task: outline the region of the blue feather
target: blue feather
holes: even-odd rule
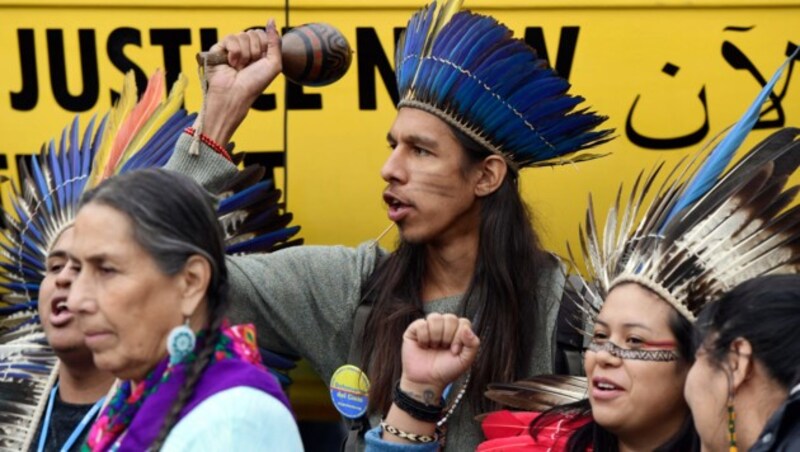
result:
[[[585,110],[573,111],[584,99],[567,95],[569,83],[547,67],[546,62],[537,58],[535,51],[520,40],[514,39],[511,30],[491,18],[466,11],[459,12],[435,35],[420,31],[422,23],[430,26],[428,9],[422,9],[412,18],[396,55],[397,79],[401,97],[400,106],[424,103],[432,108],[432,112],[450,123],[482,135],[495,150],[510,154],[517,163],[528,164],[575,152],[607,141],[612,130],[592,131],[607,119]],[[429,46],[432,58],[419,59],[418,55]]]
[[[297,359],[293,359],[287,356],[262,348],[258,348],[262,358],[262,363],[267,366],[275,369],[288,370],[295,368]]]
[[[5,282],[0,282],[0,287],[6,288],[13,291],[18,291],[20,292],[25,291],[29,291],[34,292],[39,290],[39,284],[29,283]]]
[[[255,212],[247,217],[247,219],[240,225],[238,230],[242,233],[246,233],[268,228],[277,224],[281,224],[280,228],[286,226],[276,219],[281,218],[287,215],[291,218],[292,214],[280,215],[280,206],[276,204],[263,209],[259,212]]]
[[[7,316],[14,313],[31,309],[35,309],[38,305],[38,303],[34,301],[30,302],[25,302],[16,304],[6,307],[0,307],[0,316]]]
[[[519,51],[515,41],[511,40],[506,40],[498,44],[491,53],[484,55],[483,59],[479,61],[475,68],[474,73],[482,78],[490,77],[494,70],[495,65],[502,64],[505,60],[514,56]]]
[[[72,129],[72,134],[68,153],[64,158],[65,173],[70,181],[67,188],[68,203],[74,207],[76,195],[74,187],[75,185],[74,179],[79,176],[78,172],[81,146],[78,116],[76,116]],[[91,127],[93,123],[89,122],[89,127]]]
[[[421,60],[421,56],[427,35],[432,23],[436,5],[434,1],[432,4],[417,12],[412,18],[403,36],[396,55],[396,73],[398,84],[404,90],[410,89],[411,85],[415,78]],[[413,57],[405,59],[406,54]]]
[[[141,168],[150,167],[162,167],[171,156],[176,142],[183,130],[194,121],[196,114],[188,115],[185,110],[180,109],[170,117],[137,153],[123,165],[121,172],[126,172]]]
[[[30,218],[16,201],[12,201],[12,207],[14,208],[21,223],[27,225],[29,231],[34,234],[37,240],[41,242],[45,241],[43,235],[36,226],[36,224],[30,221],[29,222]]]
[[[301,230],[299,226],[294,226],[258,236],[252,239],[248,240],[228,246],[226,249],[226,254],[236,254],[246,252],[252,249],[261,250],[270,247],[291,237]]]
[[[22,275],[21,276],[25,278],[41,278],[41,274],[26,267],[25,266],[19,267],[17,265],[4,262],[0,262],[0,266],[3,270],[9,274],[17,274],[21,271]]]
[[[37,189],[37,192],[41,195],[47,209],[51,214],[53,211],[53,207],[51,199],[46,196],[49,190],[47,181],[39,163],[40,162],[36,155],[31,159],[32,173],[33,181]],[[53,145],[51,141],[51,149]]]
[[[729,163],[736,151],[749,133],[759,118],[761,107],[782,75],[785,69],[800,52],[799,46],[789,58],[779,67],[770,80],[763,88],[738,122],[733,126],[720,143],[715,147],[668,214],[660,230],[660,233],[675,215],[707,192],[717,181]]]
[[[32,239],[29,235],[24,234],[21,236],[23,248],[26,252],[33,254],[43,254],[39,251],[41,247],[39,244],[41,241],[38,243]]]
[[[37,258],[28,252],[22,250],[13,250],[15,256],[21,256],[23,263],[27,265],[28,267],[37,269],[43,272],[46,270],[43,260]],[[21,251],[17,253],[16,251]]]
[[[0,370],[2,370],[5,376],[7,371],[9,375],[13,375],[13,372],[8,372],[11,370],[25,371],[32,372],[48,372],[52,369],[50,366],[32,363],[15,363],[10,365],[6,364],[0,364]]]
[[[244,208],[260,200],[264,196],[272,190],[272,180],[266,180],[258,183],[224,199],[220,203],[217,211],[219,216],[227,214],[236,210]]]
[[[103,115],[103,117],[97,129],[88,152],[84,153],[82,167],[82,174],[90,175],[92,168],[94,158],[102,143],[106,128],[108,125],[109,114]]]
[[[74,184],[71,181],[74,176],[72,164],[72,156],[78,152],[79,148],[79,123],[78,116],[76,115],[69,130],[69,138],[67,148],[62,150],[59,156],[59,164],[62,169],[62,175],[65,181],[64,193],[66,201],[65,205],[71,205],[73,198],[73,192],[72,188]]]
[[[92,152],[92,144],[97,138],[93,140],[93,133],[95,125],[96,116],[93,115],[84,133],[83,139],[81,143],[80,152],[73,156],[73,173],[76,178],[73,184],[73,206],[78,203],[90,171],[90,164]],[[106,120],[102,120],[98,130],[98,134],[94,136],[99,137],[104,127],[102,123]]]
[[[46,155],[53,179],[53,185],[50,190],[55,190],[55,193],[48,193],[44,196],[51,197],[55,197],[57,201],[56,207],[64,205],[65,203],[63,188],[64,179],[62,175],[62,171],[59,159],[59,154],[64,152],[67,146],[66,142],[67,138],[67,129],[65,128],[62,132],[60,144],[58,151],[55,149],[51,149]]]

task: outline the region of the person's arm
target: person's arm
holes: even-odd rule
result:
[[[192,450],[215,451],[250,450],[303,451],[303,446],[295,420],[289,410],[277,399],[259,390],[247,387],[236,387],[218,393],[204,401],[178,422],[167,437],[162,451],[183,451]]]
[[[210,48],[211,52],[226,51],[228,56],[227,64],[209,66],[206,75],[208,86],[202,110],[193,127],[224,148],[228,144],[236,129],[241,125],[255,99],[263,92],[281,71],[281,41],[272,19],[265,29],[249,31],[227,36]],[[236,172],[236,166],[199,141],[199,153],[192,155],[189,151],[192,138],[183,133],[177,142],[175,150],[165,168],[179,172],[193,178],[211,192],[216,193]]]
[[[222,146],[227,145],[234,133],[246,116],[255,99],[263,92],[282,70],[281,41],[275,26],[274,20],[270,19],[265,29],[258,29],[227,36],[210,48],[209,52],[227,51],[227,64],[209,66],[207,74],[208,85],[202,117],[198,117],[198,121],[202,121],[202,129],[204,134]]]
[[[470,321],[465,318],[459,318],[454,315],[433,313],[410,324],[403,336],[402,353],[402,374],[397,387],[406,397],[410,398],[427,411],[434,411],[436,406],[443,408],[441,401],[443,392],[447,385],[456,380],[469,369],[477,355],[480,342],[478,337],[472,331]],[[388,443],[421,445],[418,440],[421,437],[436,437],[436,420],[422,420],[419,415],[406,410],[396,401],[391,407],[384,420],[384,427],[381,437],[383,441]],[[409,438],[409,434],[418,441]]]
[[[363,244],[356,248],[337,246],[309,246],[293,247],[273,253],[229,257],[226,261],[229,275],[229,307],[226,313],[232,323],[255,323],[259,346],[269,350],[296,354],[308,359],[324,380],[330,377],[328,373],[346,362],[352,333],[354,313],[361,298],[361,288],[382,255],[382,251],[369,244]]]
[[[200,152],[196,156],[189,153],[192,137],[182,132],[176,143],[175,150],[164,168],[168,170],[177,172],[191,178],[212,195],[219,193],[239,171],[235,165],[205,144],[200,141]]]
[[[259,346],[266,349],[296,354],[309,359],[317,371],[344,363],[349,346],[353,314],[360,299],[361,285],[374,268],[377,250],[368,248],[320,247],[302,246],[273,253],[228,257],[226,261],[229,275],[229,316],[234,323],[254,323],[258,330]],[[252,103],[281,71],[280,39],[271,21],[265,30],[253,30],[225,37],[209,51],[227,50],[228,63],[207,68],[208,90],[203,110],[202,131],[208,137],[224,147],[244,119]],[[182,134],[167,167],[193,178],[214,194],[237,173],[236,166],[201,142],[198,155],[189,153],[192,137]]]

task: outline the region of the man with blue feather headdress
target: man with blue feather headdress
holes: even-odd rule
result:
[[[597,157],[577,152],[609,141],[611,130],[595,130],[606,119],[579,107],[584,98],[567,94],[569,83],[555,74],[532,50],[493,18],[460,10],[461,1],[449,1],[434,3],[414,13],[398,46],[395,63],[400,98],[398,113],[386,136],[392,150],[380,172],[387,185],[382,197],[401,235],[396,250],[388,254],[369,241],[355,248],[308,246],[261,256],[236,257],[229,259],[233,319],[251,321],[263,332],[261,347],[303,355],[327,382],[348,364],[362,369],[369,382],[368,405],[347,420],[352,429],[346,446],[352,450],[364,446],[363,436],[400,397],[440,421],[437,432],[411,432],[390,425],[369,444],[386,446],[381,441],[440,441],[447,450],[472,450],[482,438],[474,415],[493,406],[481,396],[488,383],[555,371],[555,326],[566,279],[561,264],[542,248],[518,189],[519,171],[525,167],[558,165]],[[168,167],[189,174],[209,187],[219,186],[236,168],[215,150],[225,147],[255,99],[281,71],[280,40],[272,22],[265,29],[227,37],[210,50],[227,50],[229,64],[210,67],[199,151],[189,137],[181,137]],[[443,387],[418,387],[401,372],[401,337],[410,323],[427,315],[441,323],[443,336],[456,316],[469,318],[482,347],[470,373],[445,394]]]

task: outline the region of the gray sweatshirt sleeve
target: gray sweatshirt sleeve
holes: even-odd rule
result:
[[[328,379],[334,370],[346,362],[353,326],[353,316],[361,297],[362,285],[372,272],[382,251],[369,242],[354,248],[339,246],[306,246],[290,248],[270,254],[229,257],[227,263],[230,284],[228,316],[233,323],[254,322],[258,331],[259,346],[273,350],[296,353],[308,360],[323,379]]]
[[[192,140],[190,136],[182,133],[177,142],[173,153],[164,168],[169,170],[178,172],[190,177],[201,185],[212,194],[216,194],[237,174],[238,170],[235,165],[200,141],[200,151],[198,155],[190,155],[188,151]]]

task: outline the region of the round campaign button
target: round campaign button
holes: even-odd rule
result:
[[[366,413],[368,402],[369,380],[365,373],[357,367],[352,365],[344,365],[337,369],[333,375],[330,382],[330,387],[331,397],[333,404],[342,415],[350,419],[357,419]]]

